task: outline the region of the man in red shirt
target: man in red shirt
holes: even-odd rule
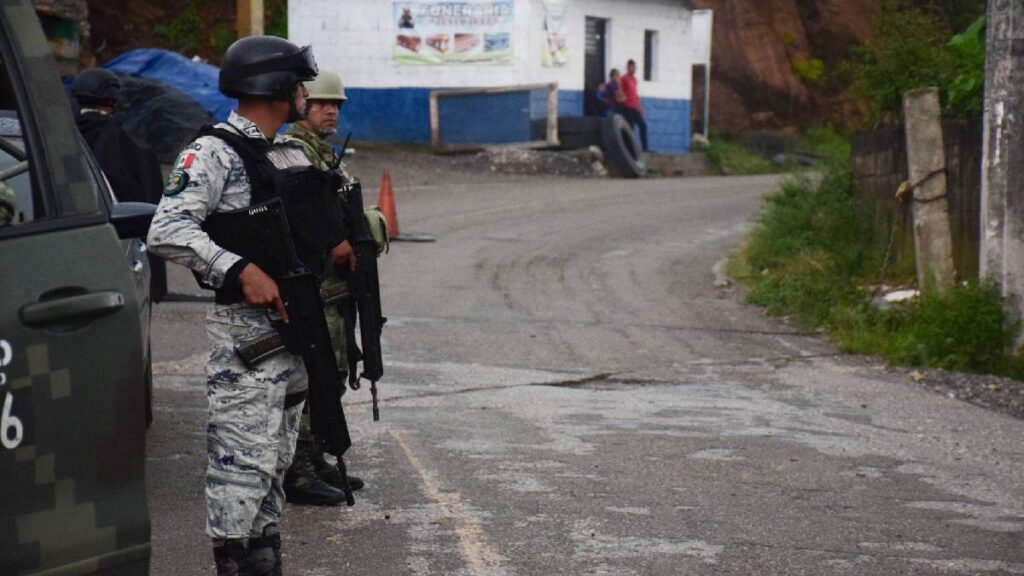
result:
[[[642,146],[644,151],[648,150],[647,131],[647,126],[643,114],[643,109],[639,99],[637,87],[637,80],[635,76],[636,68],[635,60],[630,59],[627,64],[627,74],[622,77],[620,83],[625,99],[621,113],[631,126],[640,128]]]

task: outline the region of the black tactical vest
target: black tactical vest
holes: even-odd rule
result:
[[[278,169],[267,156],[272,144],[263,139],[249,138],[230,130],[206,126],[199,134],[217,137],[230,146],[241,158],[250,183],[251,195],[250,205],[256,205],[278,196],[285,205],[289,224],[298,257],[308,269],[319,274],[325,270],[330,250],[346,238],[341,205],[334,191],[341,185],[335,174],[317,169],[312,166]],[[248,226],[243,214],[246,210],[211,214],[201,226],[217,245],[252,262],[273,277],[279,276],[287,271],[277,269],[276,263],[269,261],[264,239],[266,231]],[[217,304],[229,304],[245,301],[240,286],[235,281],[215,290]]]

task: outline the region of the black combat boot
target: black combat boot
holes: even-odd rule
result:
[[[249,543],[249,555],[248,562],[251,576],[283,576],[280,535],[275,524],[270,524],[263,529],[263,536],[250,538]]]
[[[296,451],[291,467],[286,472],[283,484],[287,502],[294,504],[324,506],[332,506],[340,504],[345,498],[345,493],[323,481],[317,474],[315,469],[309,459],[307,450],[300,449]]]
[[[343,491],[343,485],[340,470],[335,466],[330,464],[324,457],[322,452],[318,449],[312,449],[310,456],[310,460],[318,477],[335,488]],[[357,491],[363,488],[366,483],[361,479],[354,476],[348,476],[349,485],[352,491]]]
[[[252,572],[249,570],[248,557],[249,552],[244,541],[240,540],[215,540],[213,549],[215,562],[217,571],[217,576],[252,576]]]

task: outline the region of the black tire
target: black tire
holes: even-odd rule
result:
[[[568,150],[587,148],[593,145],[602,146],[602,117],[559,117],[558,122],[559,138],[560,142],[559,149]]]
[[[610,173],[614,176],[629,178],[638,178],[646,175],[646,166],[641,142],[627,121],[618,113],[603,119],[602,126],[602,146],[605,156],[605,163]]]

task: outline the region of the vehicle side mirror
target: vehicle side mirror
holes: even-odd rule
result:
[[[148,229],[157,209],[157,205],[141,202],[121,202],[114,205],[111,214],[111,222],[115,228],[120,239],[133,239],[144,238],[148,233]]]

